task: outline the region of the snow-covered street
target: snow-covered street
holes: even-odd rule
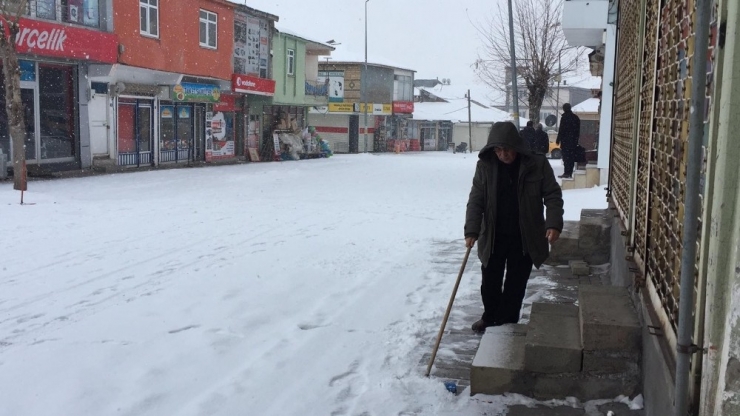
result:
[[[25,200],[36,205],[19,206],[19,196],[10,183],[0,184],[0,234],[5,242],[0,257],[0,416],[51,415],[304,415],[481,414],[495,405],[449,394],[439,379],[426,379],[418,362],[431,342],[417,335],[436,332],[457,276],[438,273],[431,264],[437,242],[462,242],[465,206],[478,154],[431,152],[414,154],[340,155],[327,159],[155,171],[29,183]],[[604,189],[564,191],[566,220],[578,220],[581,208],[606,208]],[[479,291],[478,264],[472,257],[457,296],[470,296]],[[551,161],[557,174],[562,173],[561,161]]]

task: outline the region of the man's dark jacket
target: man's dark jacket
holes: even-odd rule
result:
[[[555,142],[565,148],[574,148],[578,144],[580,133],[580,119],[571,111],[566,111],[561,117],[561,122],[558,131],[557,141]]]
[[[540,153],[545,154],[549,153],[549,136],[545,131],[541,130],[535,130],[535,137],[536,137],[535,141],[536,145],[533,150]]]
[[[546,230],[550,228],[561,231],[563,227],[563,206],[562,191],[556,180],[552,169],[545,156],[532,153],[524,143],[513,123],[507,122],[496,122],[490,130],[487,144],[480,151],[466,212],[466,219],[464,229],[465,237],[478,237],[478,255],[483,265],[487,266],[493,247],[496,220],[498,166],[500,162],[494,152],[495,146],[504,146],[516,149],[520,156],[517,194],[519,206],[519,226],[521,230],[522,245],[532,259],[535,266],[539,268],[549,255],[549,245],[546,238]],[[546,211],[546,220],[543,214],[543,203]]]
[[[536,132],[534,128],[529,126],[527,126],[522,129],[520,134],[524,141],[529,147],[530,150],[535,151]]]

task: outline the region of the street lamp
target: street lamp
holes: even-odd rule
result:
[[[368,120],[367,101],[367,85],[366,79],[368,76],[367,51],[367,4],[370,0],[365,0],[365,59],[364,66],[365,70],[362,79],[363,93],[362,91],[364,106],[364,152],[367,153],[367,124]]]

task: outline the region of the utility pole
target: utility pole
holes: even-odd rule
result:
[[[470,90],[468,89],[466,97],[467,97],[468,113],[469,138],[469,151],[471,154],[473,150],[472,143],[472,130],[471,103]]]
[[[518,93],[517,78],[516,56],[515,51],[515,40],[513,20],[513,15],[512,0],[508,0],[509,25],[510,39],[511,68],[512,86],[512,91],[513,107],[514,111],[513,115],[515,124],[518,130],[520,128],[519,115]]]
[[[365,70],[362,79],[363,88],[364,114],[364,152],[367,153],[367,148],[368,138],[367,140],[368,129],[367,88],[368,67],[367,58],[367,4],[370,0],[366,0],[365,3],[365,57],[364,68]]]
[[[558,83],[556,97],[556,120],[555,127],[556,131],[558,130],[559,126],[559,117],[560,119],[559,112],[560,111],[559,100],[560,86],[562,77],[561,62],[561,56],[562,50],[559,51],[558,68]]]

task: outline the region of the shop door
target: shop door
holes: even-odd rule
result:
[[[28,163],[38,163],[40,159],[40,146],[38,146],[39,139],[36,114],[38,114],[38,103],[36,99],[36,88],[34,84],[28,84],[21,81],[21,99],[23,104],[24,112],[25,134],[24,143],[26,151],[25,158]]]
[[[90,124],[91,151],[93,155],[105,155],[109,154],[108,137],[108,94],[94,94],[88,105]]]
[[[152,114],[153,116],[152,106],[149,102],[144,104],[140,104],[137,110],[137,122],[138,126],[137,131],[137,139],[139,147],[140,164],[152,164],[152,143],[153,131]]]
[[[135,99],[119,98],[118,109],[118,124],[117,133],[118,163],[121,165],[151,165],[153,160],[152,155],[153,121],[152,122],[153,111],[152,100],[139,100]]]
[[[194,121],[193,136],[193,161],[205,161],[205,143],[204,139],[205,129],[205,108],[201,105],[196,105],[194,108],[194,116],[193,123]]]
[[[188,162],[190,159],[190,152],[192,148],[193,133],[192,123],[193,119],[192,114],[192,105],[177,105],[162,105],[160,108],[160,162]]]
[[[349,122],[349,153],[359,153],[359,115],[351,115]]]

